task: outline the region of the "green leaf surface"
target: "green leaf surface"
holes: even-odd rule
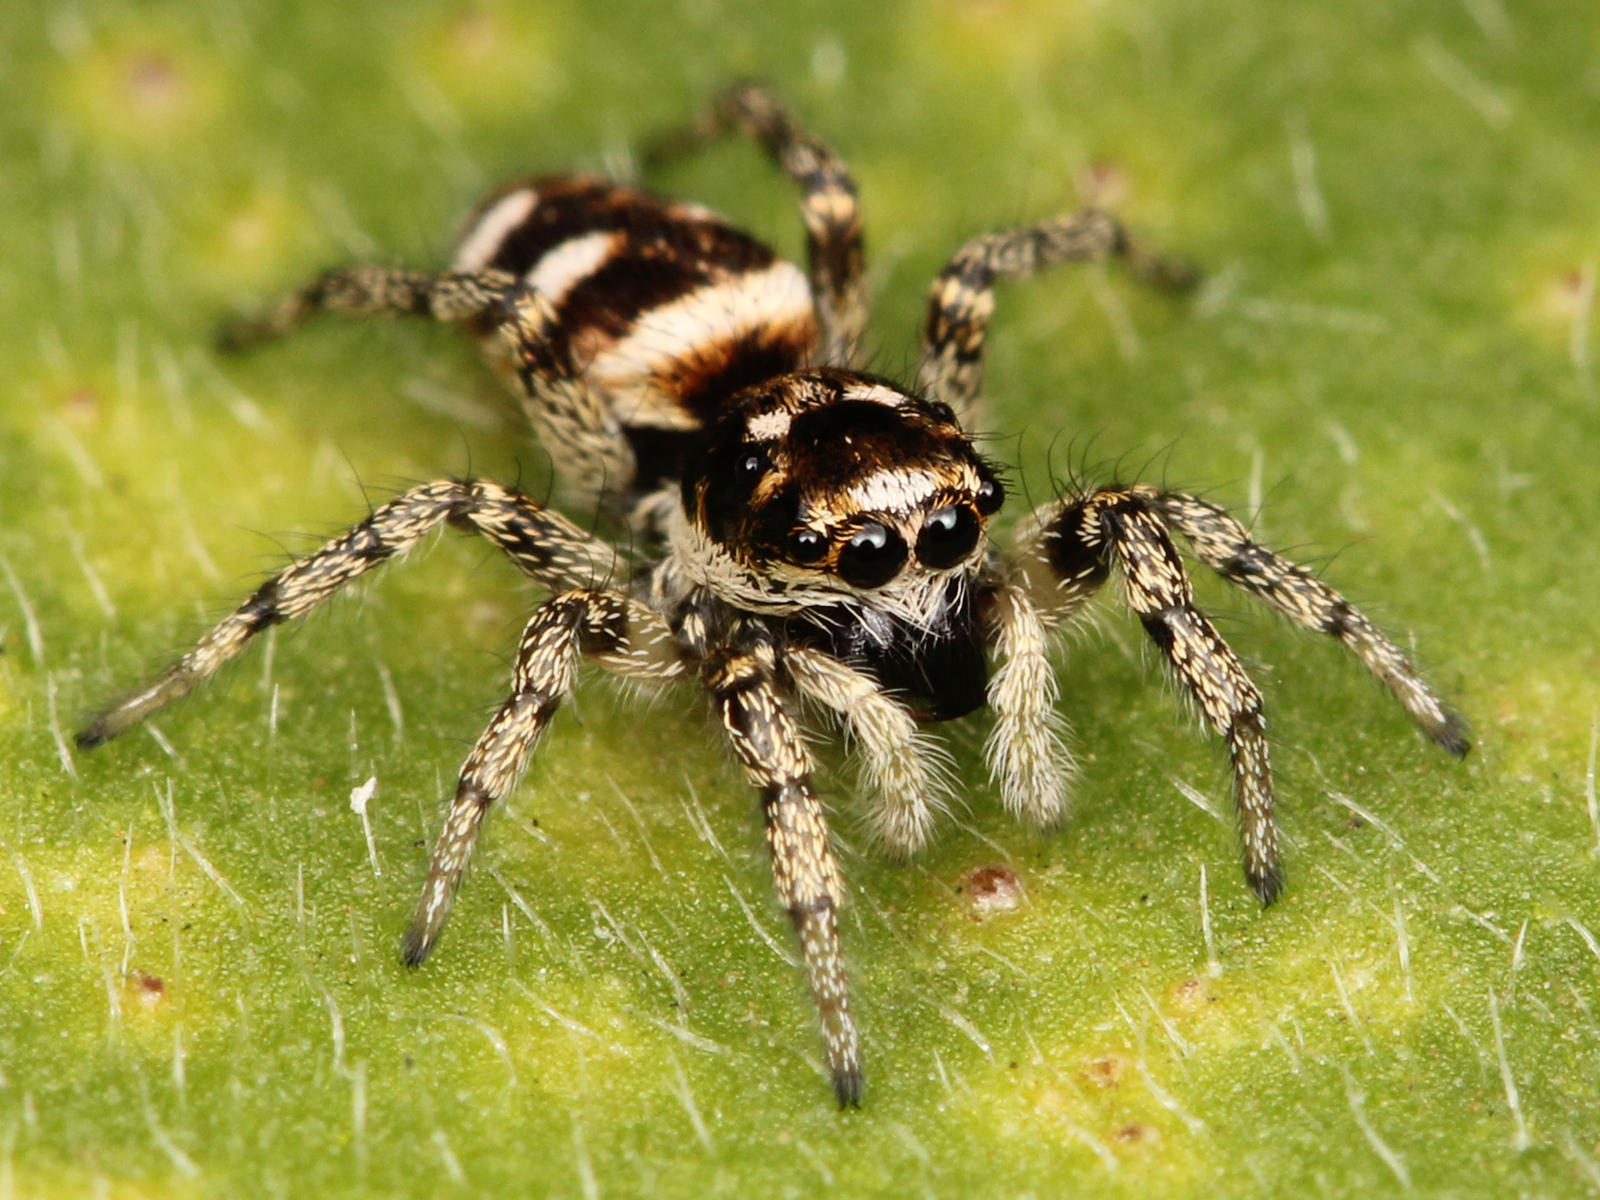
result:
[[[1600,1190],[1600,894],[1595,797],[1600,408],[1592,311],[1600,252],[1600,15],[1574,1],[959,0],[823,5],[243,0],[12,0],[0,14],[0,1196],[924,1196],[1585,1195]],[[989,377],[994,443],[1036,501],[1073,475],[1161,480],[1214,494],[1374,613],[1475,723],[1478,746],[1463,764],[1436,752],[1339,646],[1295,632],[1209,580],[1199,591],[1265,686],[1289,845],[1287,895],[1263,913],[1241,883],[1222,752],[1177,705],[1135,623],[1113,605],[1063,652],[1061,709],[1084,761],[1072,821],[1045,837],[1006,820],[982,764],[980,719],[946,728],[962,802],[930,853],[898,867],[865,850],[848,758],[820,748],[852,893],[843,924],[869,1073],[865,1108],[840,1114],[820,1073],[814,1021],[771,890],[753,801],[690,690],[639,700],[589,679],[491,829],[438,954],[415,973],[396,954],[453,771],[508,681],[506,659],[535,595],[482,544],[453,535],[255,651],[194,699],[91,756],[68,751],[76,720],[177,652],[269,571],[406,483],[470,471],[542,489],[550,468],[497,383],[450,329],[327,321],[240,360],[211,352],[215,322],[341,260],[442,264],[456,223],[490,185],[523,171],[626,166],[629,146],[688,117],[718,84],[765,76],[855,167],[870,225],[878,370],[909,374],[927,281],[968,236],[1099,198],[1208,273],[1197,300],[1174,304],[1112,273],[1062,272],[1003,292]],[[748,146],[729,144],[647,182],[716,206],[793,256],[802,248],[792,194]],[[970,873],[1004,863],[1022,880],[1020,906],[981,913]],[[348,796],[376,776],[369,837]]]

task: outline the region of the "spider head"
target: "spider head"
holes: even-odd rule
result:
[[[853,598],[882,608],[907,608],[905,615],[926,625],[952,577],[974,572],[985,550],[988,523],[1003,501],[1003,490],[992,469],[979,457],[947,406],[915,397],[880,379],[842,370],[816,370],[782,376],[741,393],[709,429],[688,464],[682,488],[689,552],[713,588],[744,607],[790,610]]]

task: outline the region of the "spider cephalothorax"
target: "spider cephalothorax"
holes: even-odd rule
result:
[[[682,484],[682,518],[674,528],[674,543],[691,570],[717,594],[751,610],[786,614],[843,604],[874,608],[931,632],[944,627],[950,582],[973,571],[982,557],[988,520],[1004,499],[993,470],[978,457],[948,406],[910,395],[887,381],[855,372],[824,369],[784,375],[740,393],[703,432],[686,464]]]
[[[1273,786],[1260,692],[1194,600],[1175,534],[1203,564],[1305,628],[1343,641],[1445,750],[1466,752],[1465,728],[1388,639],[1315,575],[1262,547],[1223,509],[1200,498],[1139,485],[1076,490],[1031,513],[1008,549],[990,541],[1005,492],[971,442],[994,282],[1057,263],[1118,257],[1154,285],[1185,285],[1187,270],[1144,253],[1113,218],[1095,210],[979,237],[960,250],[934,282],[915,387],[861,373],[855,358],[867,315],[857,194],[842,161],[757,87],[730,88],[701,124],[661,144],[681,151],[727,128],[754,136],[801,190],[810,264],[804,273],[711,212],[592,177],[554,176],[516,183],[491,197],[467,224],[450,271],[436,274],[361,267],[332,271],[227,338],[235,346],[282,333],[313,312],[406,313],[465,323],[516,385],[570,504],[622,514],[634,550],[625,554],[525,495],[480,479],[424,484],[390,500],[349,532],[275,576],[160,677],[106,709],[77,738],[86,749],[110,738],[212,674],[263,629],[296,618],[444,522],[487,536],[552,595],[530,617],[517,654],[512,691],[464,763],[403,952],[420,965],[439,938],[487,810],[509,790],[587,656],[623,678],[666,682],[698,678],[748,779],[760,792],[778,896],[795,924],[839,1102],[860,1103],[863,1076],[837,931],[842,887],[798,718],[802,702],[833,716],[853,740],[868,797],[870,834],[891,854],[911,854],[925,842],[944,799],[945,778],[922,724],[990,710],[987,760],[1008,810],[1042,827],[1061,817],[1073,768],[1055,709],[1051,637],[1113,575],[1165,661],[1229,750],[1247,881],[1265,903],[1281,891]]]

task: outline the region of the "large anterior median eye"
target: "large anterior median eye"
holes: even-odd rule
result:
[[[865,589],[876,588],[890,581],[898,572],[907,557],[907,548],[903,539],[895,532],[876,522],[869,522],[860,526],[851,536],[839,553],[836,571],[839,576],[853,586]]]
[[[917,540],[916,555],[924,565],[936,569],[945,569],[955,566],[969,556],[977,543],[980,531],[979,521],[973,511],[965,506],[947,506],[932,513],[925,520]]]

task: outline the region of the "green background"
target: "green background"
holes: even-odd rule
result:
[[[0,7],[0,1195],[934,1195],[1588,1194],[1600,1189],[1600,908],[1593,799],[1600,430],[1593,303],[1600,252],[1600,13],[1572,0],[1151,0],[973,0],[793,7],[698,0],[656,4],[38,0]],[[738,75],[765,76],[856,168],[869,225],[878,369],[906,374],[928,279],[967,236],[1099,198],[1209,274],[1198,298],[1174,304],[1109,273],[1064,272],[1003,292],[990,374],[995,453],[1041,498],[1073,471],[1203,488],[1325,574],[1405,643],[1474,723],[1479,744],[1464,764],[1436,752],[1349,657],[1202,581],[1200,592],[1265,686],[1288,835],[1288,895],[1263,914],[1239,878],[1222,753],[1176,705],[1135,623],[1113,606],[1063,654],[1061,707],[1086,762],[1071,823],[1043,838],[1005,820],[981,766],[981,721],[948,728],[964,805],[919,862],[897,867],[863,851],[848,761],[821,751],[852,894],[844,925],[869,1075],[866,1107],[840,1115],[819,1072],[815,1025],[769,885],[753,802],[690,691],[633,703],[599,678],[583,686],[489,834],[438,955],[409,974],[395,952],[453,771],[507,684],[506,660],[534,594],[480,543],[452,536],[246,658],[200,696],[90,757],[63,748],[82,713],[164,662],[269,571],[407,483],[470,470],[542,490],[549,468],[509,401],[450,329],[327,322],[239,361],[210,352],[214,323],[335,261],[443,263],[455,223],[491,184],[525,170],[627,168],[630,150]],[[649,182],[714,205],[796,254],[794,198],[748,146],[728,144]],[[999,862],[1019,873],[1025,902],[977,920],[964,877]],[[372,852],[347,798],[373,775]]]

